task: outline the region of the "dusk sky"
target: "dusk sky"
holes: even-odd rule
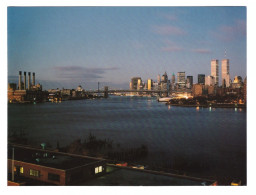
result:
[[[18,71],[36,72],[36,82],[43,84],[43,89],[60,88],[76,88],[79,84],[85,89],[97,89],[97,82],[101,82],[101,87],[107,85],[111,88],[129,88],[130,78],[140,76],[144,82],[149,78],[156,80],[158,74],[162,75],[166,71],[169,78],[178,72],[185,71],[186,76],[192,75],[196,83],[198,74],[210,75],[210,63],[212,59],[219,59],[219,64],[225,57],[225,49],[227,57],[230,61],[230,77],[232,81],[236,75],[242,76],[243,80],[246,75],[246,7],[8,7],[8,74],[9,82],[18,82]],[[221,76],[221,65],[220,67],[220,78]]]

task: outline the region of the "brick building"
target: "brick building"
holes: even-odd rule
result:
[[[9,176],[8,180],[10,181],[14,178],[14,182],[23,178],[34,180],[54,185],[74,185],[79,182],[102,175],[106,172],[106,164],[105,160],[96,158],[81,156],[83,155],[77,155],[58,152],[42,149],[37,149],[29,147],[13,145],[8,145],[8,170]]]

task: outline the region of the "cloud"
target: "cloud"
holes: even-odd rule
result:
[[[161,51],[166,52],[176,52],[184,50],[184,48],[178,45],[174,42],[170,40],[164,40],[164,46],[161,47]]]
[[[210,54],[211,52],[211,50],[207,49],[192,49],[191,51],[196,53],[205,54]]]
[[[154,32],[161,35],[183,35],[187,33],[180,28],[175,26],[167,25],[163,25],[161,26],[153,26],[153,32]]]
[[[58,66],[53,68],[56,73],[57,78],[66,79],[76,79],[74,80],[81,79],[85,80],[88,79],[94,79],[103,78],[104,73],[108,72],[106,71],[111,71],[119,69],[115,67],[105,68],[91,68],[79,66]]]
[[[161,50],[165,52],[177,52],[183,50],[183,48],[179,47],[174,47],[168,46],[166,47],[162,47]]]
[[[238,20],[234,23],[236,24],[230,25],[220,26],[218,30],[211,33],[214,37],[222,41],[228,42],[239,39],[247,37],[246,36],[246,21],[242,20]]]

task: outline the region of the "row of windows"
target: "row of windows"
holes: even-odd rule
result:
[[[60,181],[60,175],[56,174],[48,173],[48,180],[56,181]],[[36,170],[30,169],[30,173],[29,171],[30,176],[40,177],[38,176],[40,176],[40,171]],[[18,168],[19,169],[19,173],[23,174],[24,172],[24,168],[22,167],[14,167],[14,171],[16,172]],[[98,172],[102,172],[102,166],[100,167],[96,167],[99,168],[98,171]]]
[[[101,166],[97,167],[95,167],[95,174],[100,173],[103,171],[103,167]]]
[[[30,176],[31,176],[39,177],[40,173],[39,175],[39,171],[31,169],[30,170]]]

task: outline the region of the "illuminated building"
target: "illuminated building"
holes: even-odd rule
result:
[[[231,83],[231,88],[239,88],[243,87],[242,77],[240,76],[235,76],[233,83]]]
[[[229,66],[229,59],[223,59],[222,62],[222,86],[225,87],[230,87],[230,81]]]
[[[149,90],[151,90],[153,86],[153,80],[152,79],[148,79],[147,88]]]
[[[130,86],[131,91],[132,90],[136,90],[140,89],[141,81],[141,77],[134,77],[131,79]]]
[[[198,74],[198,84],[205,84],[205,74]]]
[[[219,66],[218,62],[219,64],[218,60],[212,60],[211,63],[211,76],[213,76],[215,80],[215,85],[218,86],[219,86]]]
[[[177,80],[178,88],[185,88],[186,83],[185,76],[185,72],[178,72],[177,75]]]
[[[205,79],[205,85],[208,86],[214,86],[215,84],[215,77],[211,76],[207,76]]]

